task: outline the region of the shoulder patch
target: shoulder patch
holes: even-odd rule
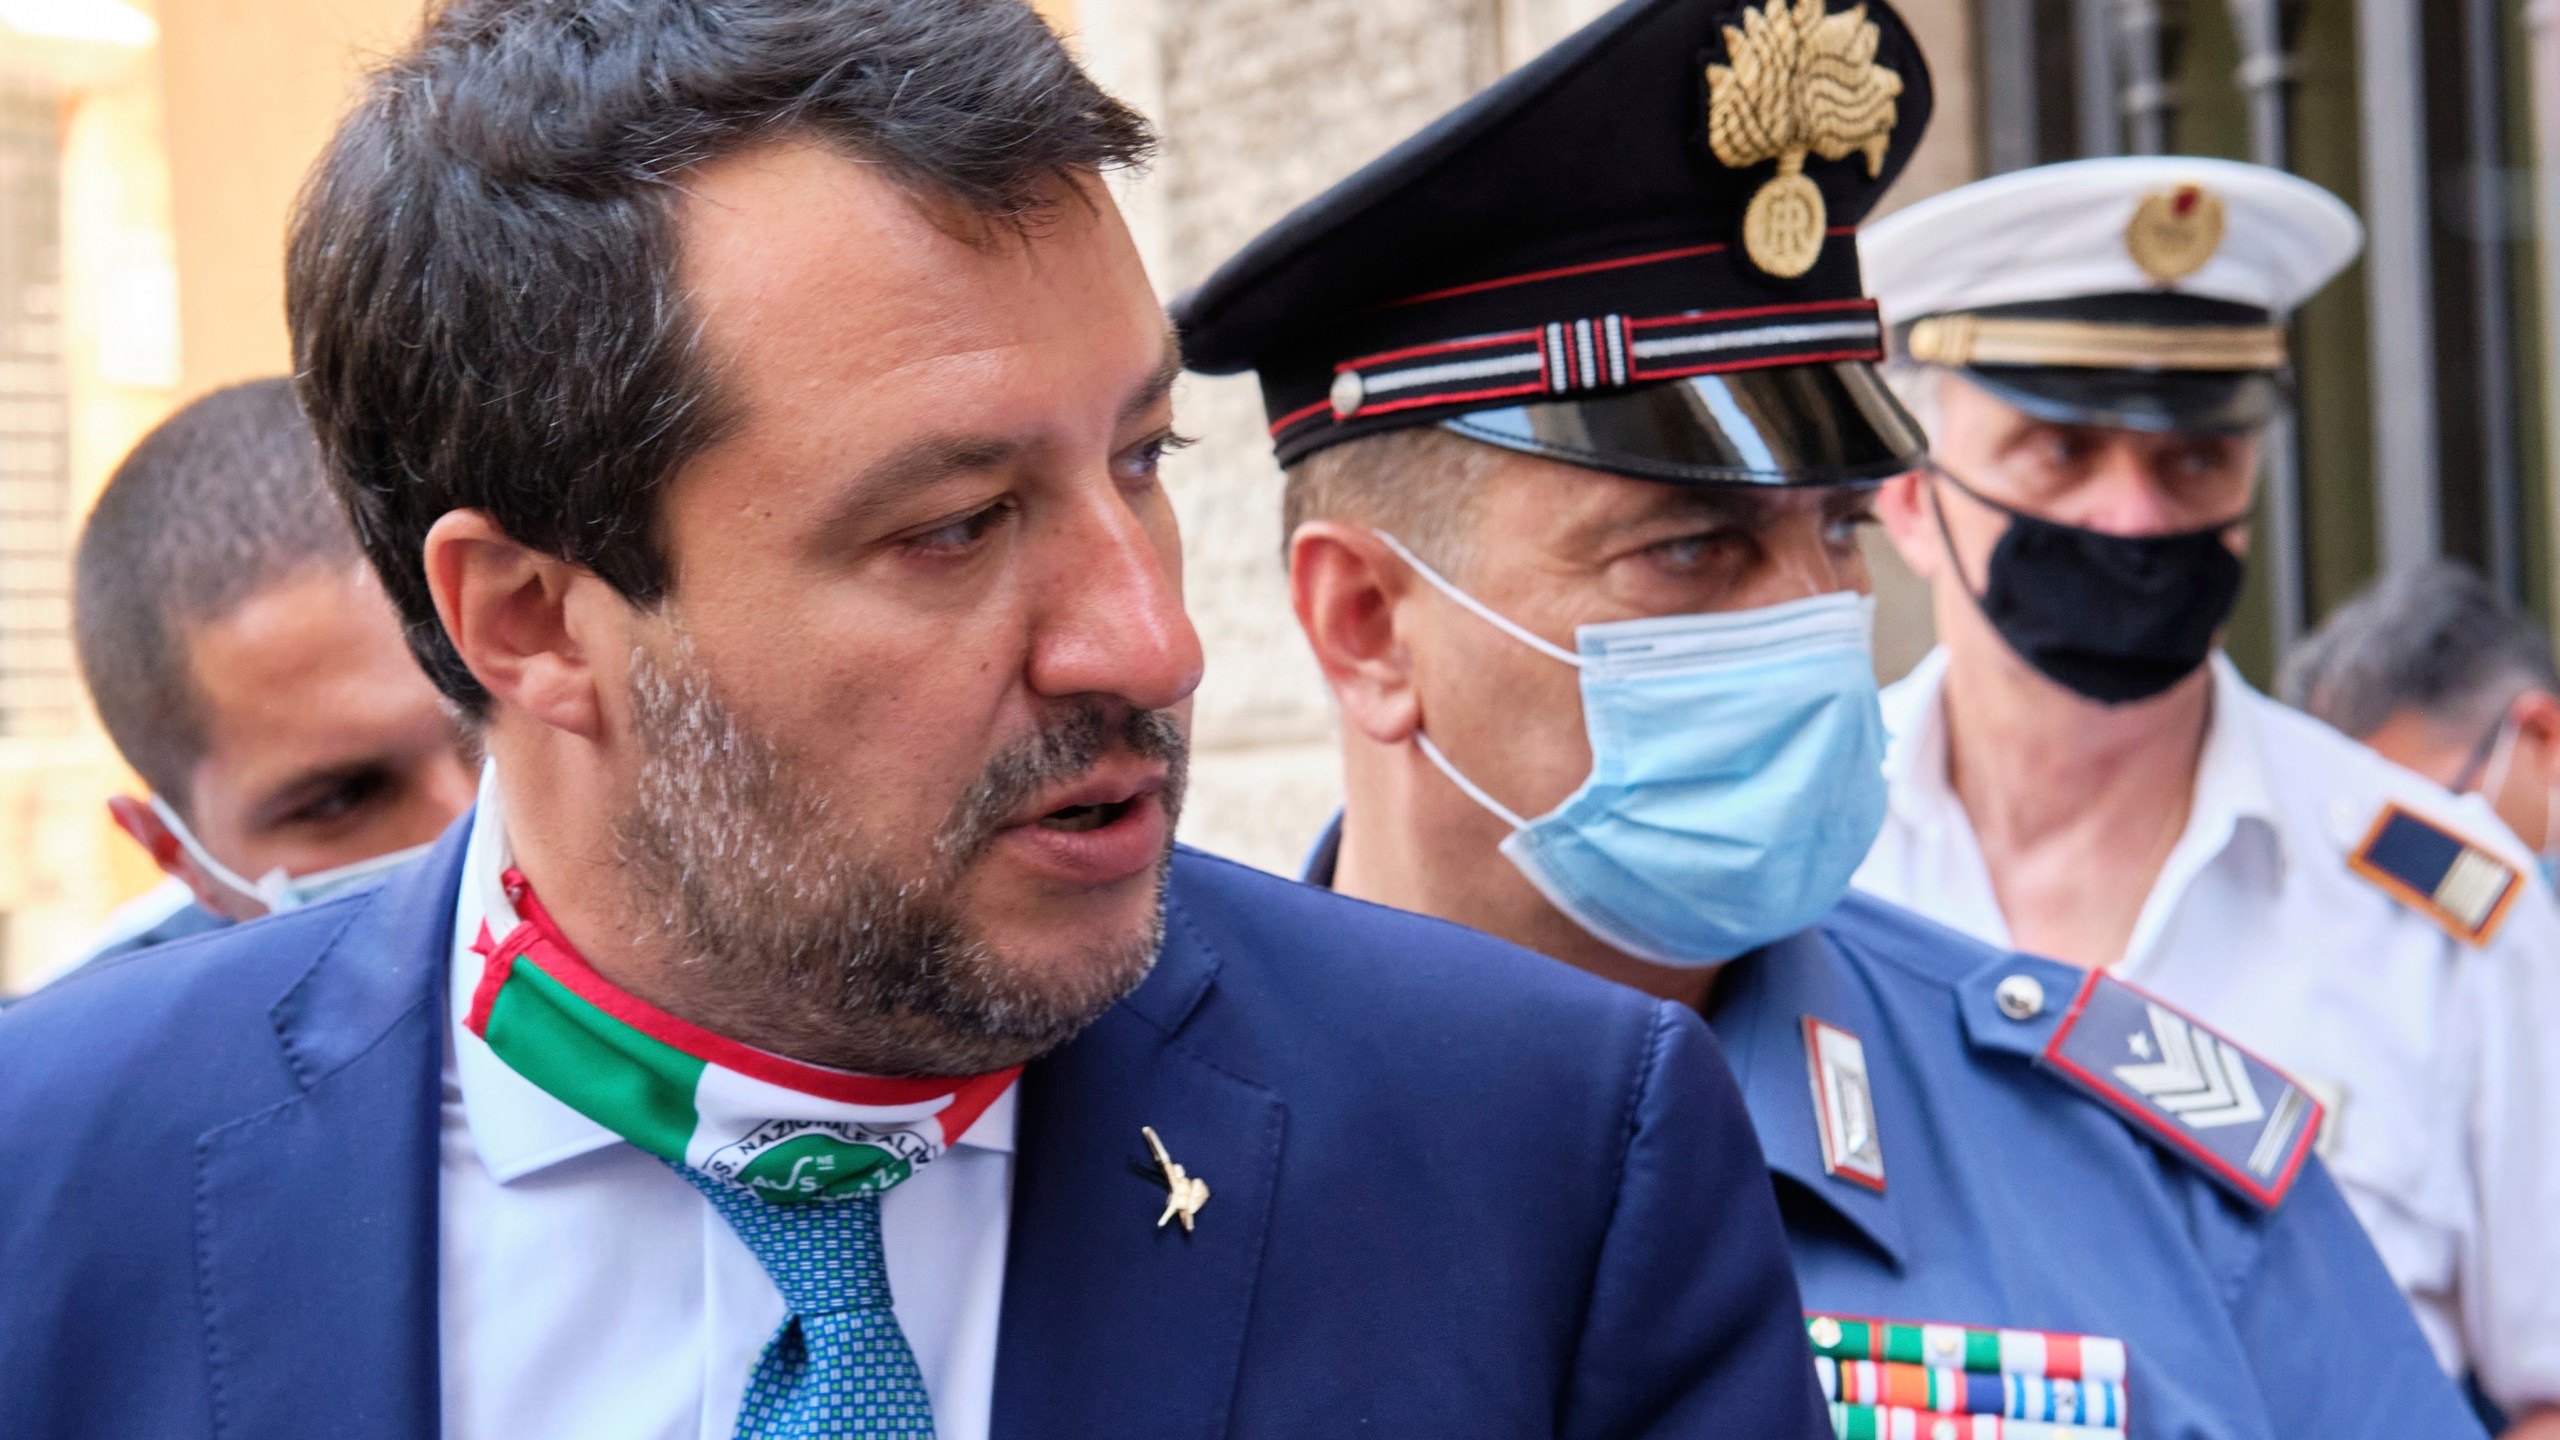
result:
[[[2386,807],[2348,859],[2350,868],[2404,904],[2430,918],[2458,940],[2476,947],[2491,940],[2523,887],[2520,872],[2506,860],[2394,802]]]
[[[2039,1058],[2041,1063],[2162,1144],[2187,1158],[2240,1197],[2268,1209],[2280,1204],[2312,1150],[2323,1112],[2318,1101],[2283,1073],[2160,1000],[2102,972],[2092,972]]]

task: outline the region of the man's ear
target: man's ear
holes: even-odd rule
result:
[[[156,812],[144,801],[130,796],[119,795],[108,798],[107,805],[113,823],[146,851],[154,863],[164,874],[184,880],[193,869],[182,845]]]
[[[1397,607],[1410,588],[1411,573],[1368,528],[1328,520],[1304,523],[1290,538],[1288,558],[1292,606],[1317,661],[1332,688],[1346,723],[1377,744],[1395,746],[1408,742],[1420,725],[1419,702],[1413,681],[1412,658],[1396,623]]]
[[[206,874],[160,816],[143,800],[118,794],[106,801],[113,823],[142,847],[163,873],[187,886],[202,908],[232,920],[253,919],[264,913],[262,907]]]
[[[2537,762],[2547,785],[2560,781],[2560,697],[2539,688],[2527,690],[2510,703],[2509,717],[2516,734],[2515,744]]]
[[[514,541],[483,511],[459,510],[446,513],[431,527],[423,547],[424,570],[440,621],[466,666],[495,699],[554,728],[595,740],[603,729],[600,690],[593,660],[603,636],[594,633],[598,621],[612,611],[599,609],[590,591],[604,583],[585,568]]]
[[[1890,479],[1880,487],[1875,500],[1875,512],[1892,543],[1910,569],[1924,580],[1934,580],[1946,556],[1928,472],[1914,471]]]

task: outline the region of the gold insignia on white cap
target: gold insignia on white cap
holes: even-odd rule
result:
[[[1881,35],[1861,4],[1832,16],[1825,0],[1766,0],[1762,8],[1743,11],[1743,28],[1723,27],[1727,63],[1707,66],[1709,147],[1721,164],[1740,170],[1775,158],[1778,173],[1757,190],[1744,216],[1745,253],[1762,271],[1781,278],[1801,277],[1819,260],[1828,230],[1827,209],[1819,188],[1801,172],[1808,155],[1834,161],[1862,152],[1871,176],[1879,175],[1896,126],[1903,81],[1895,71],[1874,62]]]
[[[2138,204],[2124,234],[2125,249],[2144,273],[2163,286],[2176,283],[2203,268],[2220,251],[2227,229],[2227,214],[2223,199],[2201,184],[2189,183],[2145,196]]]
[[[1861,227],[1858,240],[1863,278],[1896,336],[1927,317],[2001,311],[2016,306],[2159,291],[2172,282],[2178,295],[2268,311],[2268,324],[2279,324],[2354,260],[2363,230],[2352,209],[2308,180],[2274,169],[2204,156],[2118,156],[2063,162],[2009,172],[1921,200]],[[2190,186],[2197,194],[2184,217],[2177,214],[2176,195]],[[2034,338],[2040,349],[2067,337],[2050,331]],[[2226,343],[2259,347],[2264,340],[2234,334]],[[2179,340],[2180,355],[2199,344],[2192,335]],[[2013,333],[1996,337],[2006,347],[2020,337]],[[1988,347],[1996,336],[1983,331],[1977,338]]]

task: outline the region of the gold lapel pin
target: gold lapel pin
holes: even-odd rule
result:
[[[1142,1126],[1142,1132],[1161,1170],[1169,1193],[1166,1207],[1156,1223],[1159,1229],[1178,1218],[1186,1234],[1192,1233],[1196,1217],[1209,1198],[1209,1188],[1203,1179],[1188,1174],[1182,1165],[1172,1159],[1160,1138],[1151,1126]]]

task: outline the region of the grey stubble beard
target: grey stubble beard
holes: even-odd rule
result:
[[[670,1008],[704,1029],[806,1062],[877,1075],[969,1076],[1024,1062],[1065,1043],[1146,978],[1161,944],[1170,849],[1154,874],[1155,903],[1140,934],[1107,938],[1034,974],[992,949],[959,913],[958,892],[1005,822],[1042,790],[1085,774],[1101,757],[1126,750],[1168,763],[1160,804],[1178,816],[1188,747],[1170,715],[1091,700],[1061,702],[1035,731],[995,755],[936,832],[920,874],[889,861],[883,835],[866,834],[788,752],[742,724],[679,635],[668,658],[635,648],[629,689],[641,759],[628,805],[614,827],[628,906],[644,945],[675,957],[664,978]]]

